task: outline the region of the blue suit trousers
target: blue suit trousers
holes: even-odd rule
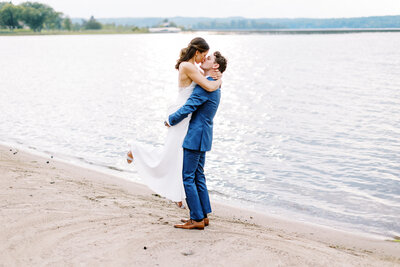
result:
[[[205,155],[204,151],[189,150],[184,148],[183,171],[183,182],[185,190],[186,196],[187,205],[190,210],[190,218],[194,220],[200,220],[206,217],[208,213],[211,213],[211,208],[210,203],[209,196],[206,184],[206,179],[204,173]]]

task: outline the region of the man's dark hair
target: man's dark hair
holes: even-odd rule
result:
[[[219,64],[218,70],[222,73],[226,70],[227,63],[227,59],[221,55],[222,54],[218,51],[217,51],[215,52],[214,53],[215,59],[215,63]]]

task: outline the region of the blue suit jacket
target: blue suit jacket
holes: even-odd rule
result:
[[[184,140],[183,148],[199,151],[207,151],[211,150],[213,134],[213,120],[220,102],[221,93],[220,89],[213,92],[208,92],[198,85],[197,84],[191,95],[185,104],[177,111],[169,116],[169,124],[172,126],[177,124],[185,118],[192,112],[192,115],[187,134]],[[208,77],[209,80],[214,80],[210,77]]]

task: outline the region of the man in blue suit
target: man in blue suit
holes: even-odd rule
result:
[[[187,229],[202,229],[210,223],[207,214],[212,212],[204,172],[205,157],[206,151],[211,151],[213,131],[213,119],[216,113],[220,100],[221,93],[220,89],[209,93],[197,84],[184,106],[169,116],[168,121],[169,126],[175,125],[192,113],[187,134],[184,140],[183,146],[184,152],[182,176],[186,195],[186,201],[190,211],[190,220],[182,220],[183,224],[178,224],[173,227]],[[207,57],[201,66],[207,76],[210,71],[214,68],[218,68],[221,73],[225,71],[227,63],[226,59],[217,51]],[[208,80],[213,80],[209,76]]]

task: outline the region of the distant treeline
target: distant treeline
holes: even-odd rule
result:
[[[177,26],[185,30],[246,30],[299,29],[362,29],[375,28],[379,29],[384,28],[400,28],[400,16],[385,16],[369,17],[349,18],[315,19],[300,18],[298,19],[251,19],[240,17],[218,18],[197,17],[199,18],[185,17],[162,18],[158,17],[138,18],[116,18],[96,19],[92,16],[89,20],[78,18],[72,19],[60,12],[58,12],[48,5],[36,2],[25,2],[18,5],[15,5],[10,2],[0,2],[0,28],[4,28],[12,30],[17,29],[29,29],[36,32],[44,30],[51,30],[75,31],[92,30],[101,30],[147,32],[149,27],[154,27],[166,22],[171,26]]]
[[[114,24],[104,25],[97,21],[93,16],[88,20],[82,19],[73,23],[69,17],[63,15],[63,13],[55,11],[52,7],[38,2],[24,2],[19,5],[15,5],[10,2],[0,2],[0,28],[13,30],[16,29],[29,29],[36,32],[42,31],[43,29],[48,30],[82,31],[83,30],[99,30],[104,28],[108,30],[127,30],[139,31],[140,29],[136,27],[125,27],[117,26]]]
[[[211,18],[201,17],[197,18],[187,17],[177,17],[167,18],[172,22],[186,29],[199,30],[251,30],[274,29],[334,29],[353,28],[357,29],[380,28],[400,28],[400,16],[377,16],[375,17],[343,18],[321,19],[309,19],[305,18],[291,19],[269,19],[265,18],[261,19],[251,19],[240,17],[218,18]],[[151,27],[159,24],[165,18],[153,17],[145,18],[116,18],[98,19],[102,23],[113,23],[116,25],[134,25],[138,27]],[[73,19],[73,21],[78,21],[78,19]]]

